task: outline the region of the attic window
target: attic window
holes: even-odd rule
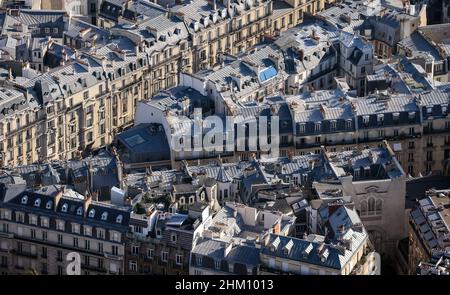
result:
[[[62,207],[61,211],[63,212],[67,212],[68,208],[68,204],[66,202]]]
[[[94,218],[95,214],[95,209],[91,209],[89,212],[89,216],[90,218]]]
[[[41,198],[40,200],[39,198],[35,200],[34,206],[36,207],[40,207],[41,202]]]
[[[123,217],[120,213],[120,215],[118,215],[116,219],[116,223],[117,223],[121,224],[123,219]]]
[[[165,42],[166,40],[166,36],[165,35],[161,35],[159,38],[160,41]]]
[[[23,204],[27,204],[28,199],[28,195],[27,197],[26,195],[22,197],[21,203]]]
[[[49,201],[48,201],[46,205],[46,209],[51,209],[51,208],[53,204],[51,200]]]
[[[77,215],[80,215],[81,216],[83,212],[82,206],[81,208],[80,206],[77,210]]]
[[[101,218],[102,220],[106,220],[108,215],[108,213],[107,212],[103,212]]]

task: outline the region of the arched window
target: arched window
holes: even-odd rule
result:
[[[382,201],[383,200],[380,199],[376,200],[376,212],[377,214],[381,214],[382,208]]]
[[[66,203],[64,204],[63,205],[61,209],[62,212],[67,212],[68,208],[68,204]]]
[[[41,199],[39,198],[37,199],[36,199],[34,204],[36,208],[37,207],[40,207],[41,201]]]
[[[375,211],[375,199],[373,198],[369,198],[368,203],[368,211],[371,212]]]
[[[92,208],[89,212],[89,216],[90,218],[94,218],[95,214],[95,210],[93,209]]]
[[[116,223],[117,223],[121,224],[123,219],[123,217],[120,213],[120,215],[118,215],[116,219]]]
[[[361,214],[362,215],[366,215],[367,213],[367,201],[363,200],[363,202],[362,200],[360,204],[361,210],[360,208]]]
[[[103,212],[101,218],[103,220],[107,220],[108,213],[107,212]]]
[[[48,201],[46,205],[46,209],[51,209],[53,204],[54,203],[50,200],[51,201]]]
[[[27,204],[28,199],[28,195],[27,197],[26,195],[22,197],[21,203],[23,204]]]
[[[82,215],[83,213],[83,208],[82,207],[78,207],[77,211],[77,215]]]

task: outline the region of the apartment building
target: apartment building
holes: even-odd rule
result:
[[[283,32],[303,22],[304,16],[309,15],[314,15],[318,13],[324,9],[326,1],[322,0],[310,1],[312,0],[283,0],[279,1],[273,1],[273,9],[271,17],[272,29],[272,36],[279,36]]]
[[[209,207],[204,203],[197,202],[188,207],[187,214],[170,212],[164,212],[155,208],[147,211],[145,215],[132,214],[130,222],[130,230],[125,256],[127,270],[125,274],[148,274],[171,275],[185,275],[189,274],[190,255],[192,248],[196,241],[197,237],[203,229],[203,223],[207,222],[211,218]]]
[[[201,235],[192,249],[190,261],[189,274],[204,275],[222,275],[226,274],[251,275],[259,274],[259,258],[260,244],[265,233],[270,232],[282,235],[288,235],[292,232],[295,217],[285,215],[278,212],[272,212],[264,210],[260,210],[237,203],[227,202],[205,227]]]
[[[379,274],[379,255],[371,249],[369,237],[354,208],[349,204],[329,204],[320,209],[326,218],[323,225],[328,230],[324,232],[326,236],[317,233],[306,235],[303,239],[273,234],[269,234],[265,239],[260,253],[261,263],[261,274],[280,273],[286,273],[302,275],[320,275]]]
[[[60,275],[70,273],[69,263],[73,261],[73,255],[79,255],[81,266],[81,274],[124,274],[124,264],[125,238],[130,213],[128,209],[101,203],[94,201],[92,196],[83,196],[68,188],[58,185],[45,186],[34,189],[27,189],[26,185],[20,177],[3,174],[2,179],[1,224],[1,233],[0,238],[2,262],[0,266],[2,273],[11,274],[23,274],[33,271],[44,274]]]
[[[416,274],[419,265],[433,261],[439,253],[445,251],[448,247],[450,242],[448,237],[449,229],[448,225],[449,197],[449,190],[428,190],[425,196],[417,201],[417,207],[411,211],[409,218],[409,239],[408,268],[408,274]]]

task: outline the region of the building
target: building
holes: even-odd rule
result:
[[[125,269],[123,257],[125,250],[125,241],[130,213],[127,208],[109,205],[94,201],[92,196],[83,196],[68,188],[58,185],[45,186],[34,189],[27,189],[25,183],[20,177],[4,174],[2,178],[1,222],[1,233],[0,237],[2,262],[1,267],[2,273],[11,274],[24,274],[33,270],[43,274],[67,274],[68,270],[69,254],[73,252],[80,255],[82,274],[123,274]]]
[[[449,247],[448,232],[449,234],[448,219],[448,213],[450,201],[448,190],[429,190],[424,197],[417,201],[417,207],[411,211],[409,218],[409,241],[408,274],[415,274],[420,263],[425,268],[428,262],[434,261],[438,251],[444,251]]]
[[[375,258],[378,254],[371,252],[370,248],[368,235],[363,226],[354,208],[342,204],[337,206],[325,206],[323,212],[326,216],[323,224],[326,236],[315,234],[306,235],[301,239],[273,234],[269,234],[265,239],[260,253],[262,274],[271,273],[287,273],[301,275],[338,275],[361,274],[379,274],[380,270],[374,271],[371,265],[376,265]]]
[[[295,217],[290,217],[278,212],[272,212],[264,210],[260,210],[237,203],[227,202],[205,227],[203,232],[192,249],[190,261],[189,274],[202,275],[236,274],[241,275],[254,275],[259,274],[259,256],[260,246],[264,234],[270,232],[282,235],[287,235],[291,233],[295,219]]]

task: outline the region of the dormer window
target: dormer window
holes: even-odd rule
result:
[[[52,201],[48,201],[46,205],[46,209],[51,209],[53,204],[53,202]]]
[[[320,132],[321,130],[321,123],[320,122],[316,122],[315,125],[315,132]]]
[[[22,197],[21,202],[21,203],[25,205],[26,204],[27,204],[28,199],[28,195],[27,197],[26,195]]]
[[[201,256],[197,256],[196,258],[197,266],[202,266],[202,257]]]
[[[430,115],[432,114],[432,107],[428,107],[427,110],[427,114]]]
[[[363,116],[363,122],[366,127],[369,123],[370,117],[368,116]]]
[[[68,204],[66,203],[64,204],[63,205],[61,209],[62,212],[67,212],[68,208]]]
[[[77,215],[81,216],[83,213],[83,208],[82,207],[78,207],[77,211]]]
[[[302,123],[299,125],[299,132],[301,133],[305,133],[305,128],[306,124]]]
[[[91,209],[89,212],[88,216],[91,218],[94,218],[95,214],[95,209]]]
[[[383,125],[384,121],[384,115],[382,114],[380,114],[377,116],[378,122],[379,125]]]
[[[409,112],[408,116],[410,120],[416,119],[415,118],[415,112]]]
[[[303,252],[303,256],[308,256],[313,249],[313,247],[312,243],[308,243],[310,244],[305,248]]]
[[[107,220],[108,214],[107,212],[103,212],[101,218],[101,220]]]
[[[290,252],[294,244],[293,240],[292,239],[284,246],[283,251],[284,255],[289,255]]]
[[[346,127],[347,129],[351,129],[352,127],[352,120],[347,120],[346,123]]]
[[[442,106],[442,113],[443,115],[447,115],[447,106]]]
[[[337,126],[337,121],[334,120],[330,122],[331,131],[332,129],[333,131],[336,130]]]
[[[393,120],[397,121],[399,119],[400,113],[396,112],[398,113],[393,113]]]
[[[122,214],[118,215],[116,219],[116,223],[117,223],[121,224],[123,220],[123,216],[121,215]]]
[[[34,206],[36,207],[40,207],[41,201],[41,199],[39,198],[35,200]]]

